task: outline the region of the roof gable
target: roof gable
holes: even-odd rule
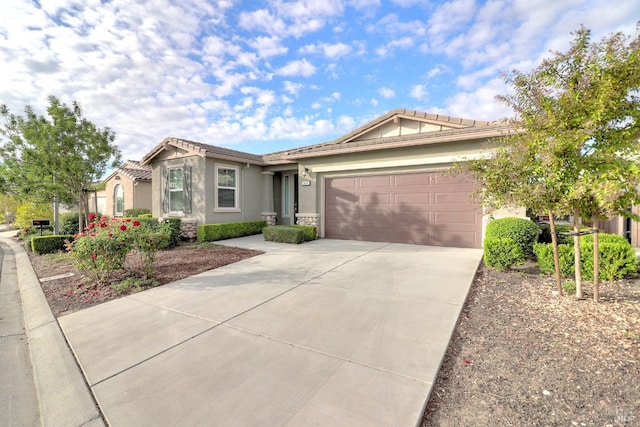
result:
[[[140,162],[132,160],[127,160],[126,162],[104,180],[106,182],[113,178],[117,175],[121,175],[134,181],[151,181],[152,173],[151,169],[149,166],[141,164]]]
[[[261,156],[221,147],[183,139],[172,137],[166,138],[146,155],[143,158],[141,163],[146,166],[155,158],[165,151],[171,150],[180,151],[182,156],[190,156],[194,155],[204,157],[212,157],[225,160],[230,161],[260,165],[264,163]]]
[[[347,134],[333,141],[333,143],[342,144],[357,141],[380,138],[395,137],[411,135],[455,129],[487,125],[487,122],[458,118],[444,115],[432,114],[403,109],[395,109],[384,115],[379,117]]]

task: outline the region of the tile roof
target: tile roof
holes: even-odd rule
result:
[[[117,175],[122,175],[134,181],[151,181],[152,174],[152,170],[150,166],[141,164],[141,162],[133,160],[127,160],[115,171],[107,177],[104,181],[107,181]]]

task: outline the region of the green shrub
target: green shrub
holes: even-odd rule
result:
[[[69,234],[73,235],[79,232],[79,212],[67,212],[59,215],[59,234]]]
[[[501,271],[509,268],[515,265],[522,265],[525,259],[524,253],[521,246],[519,245],[511,239],[506,237],[486,237],[483,245],[484,255],[484,261],[487,266]]]
[[[253,221],[249,222],[224,223],[214,224],[206,224],[198,226],[197,235],[198,242],[214,241],[251,235],[260,234],[266,225],[266,221]]]
[[[553,257],[553,248],[551,244],[545,243],[536,243],[534,246],[534,252],[541,272],[545,274],[555,274],[555,267]],[[564,244],[558,245],[559,263],[562,277],[572,277],[574,270],[574,253],[572,245]]]
[[[526,257],[533,257],[533,246],[537,241],[539,233],[539,227],[535,223],[528,219],[520,218],[501,218],[490,221],[487,225],[485,238],[509,238],[519,246]]]
[[[305,234],[303,229],[297,227],[289,226],[272,226],[263,228],[262,233],[266,241],[272,241],[277,242],[297,244],[301,243],[305,241]]]
[[[562,233],[567,233],[572,231],[573,227],[567,224],[560,224],[555,226],[558,240],[558,244],[572,244],[573,240],[573,236],[568,235]],[[552,243],[550,227],[547,223],[539,226],[541,231],[538,238],[538,243]]]
[[[182,220],[179,218],[170,217],[172,218],[164,218],[161,222],[168,224],[170,231],[169,247],[173,247],[177,246],[180,241],[180,238],[182,230]],[[142,217],[140,220],[144,222],[148,219]]]
[[[317,237],[317,227],[313,226],[299,225],[294,225],[291,227],[299,228],[303,230],[304,231],[304,235],[305,241],[311,241],[316,239]]]
[[[599,233],[599,256],[600,278],[606,281],[617,280],[636,273],[638,260],[634,249],[628,241],[622,236],[611,234]],[[593,235],[581,236],[580,242],[581,258],[581,269],[582,277],[587,280],[593,280]],[[551,244],[536,244],[534,248],[541,272],[548,274],[554,274],[553,252]],[[558,246],[561,275],[566,278],[574,275],[574,245],[563,244]]]
[[[65,241],[69,241],[73,240],[73,235],[49,235],[45,236],[31,236],[31,248],[33,252],[39,255],[41,254],[54,253],[65,249]]]
[[[139,217],[143,214],[151,214],[151,210],[144,208],[134,208],[132,209],[125,209],[124,213],[125,217]]]

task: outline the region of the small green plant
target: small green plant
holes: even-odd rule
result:
[[[562,282],[562,287],[565,292],[569,295],[574,295],[576,292],[576,286],[574,281],[572,280],[569,280]]]
[[[111,288],[118,293],[123,293],[127,291],[132,288],[137,292],[141,291],[146,288],[158,286],[159,282],[153,279],[142,279],[135,277],[128,277],[122,281],[112,284]]]

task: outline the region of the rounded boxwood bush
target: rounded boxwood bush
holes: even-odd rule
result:
[[[506,237],[486,237],[483,245],[484,255],[484,261],[487,266],[501,271],[516,265],[520,265],[524,263],[525,258],[524,253],[520,245],[515,242],[511,239]]]
[[[533,250],[533,246],[537,241],[539,233],[539,227],[535,223],[528,219],[511,217],[506,218],[494,219],[487,224],[485,238],[509,238],[519,246],[526,257],[533,258],[534,254]]]

